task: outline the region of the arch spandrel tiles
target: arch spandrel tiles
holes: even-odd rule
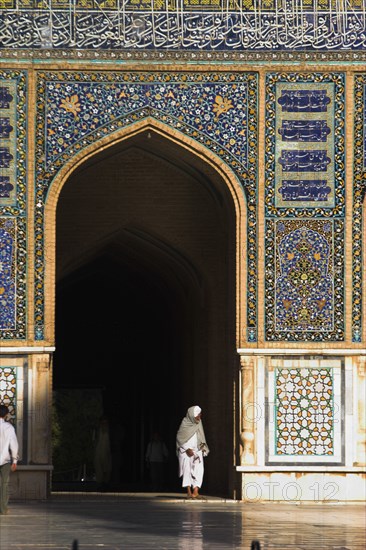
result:
[[[118,132],[148,119],[153,119],[174,130],[176,135],[187,136],[200,146],[209,150],[234,173],[246,196],[247,206],[247,219],[248,257],[247,261],[248,287],[247,325],[250,340],[256,341],[256,327],[257,287],[256,283],[257,203],[257,75],[253,73],[207,73],[79,72],[38,72],[37,132],[35,241],[36,245],[35,268],[35,338],[42,341],[45,337],[44,330],[45,297],[44,292],[45,277],[43,256],[44,252],[44,209],[51,184],[61,169],[93,144],[109,138]]]

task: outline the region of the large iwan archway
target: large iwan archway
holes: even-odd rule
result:
[[[56,248],[56,348],[54,360],[54,388],[58,394],[71,389],[84,399],[99,392],[103,412],[109,417],[113,432],[114,472],[111,484],[112,489],[143,488],[148,481],[143,458],[152,430],[159,429],[168,447],[170,455],[166,485],[170,489],[179,489],[174,445],[176,429],[188,406],[198,403],[203,408],[206,434],[212,451],[206,462],[205,490],[212,493],[233,494],[235,487],[234,465],[236,420],[234,413],[238,362],[236,356],[236,212],[232,195],[220,172],[194,152],[149,127],[90,156],[73,171],[63,186],[57,203]]]

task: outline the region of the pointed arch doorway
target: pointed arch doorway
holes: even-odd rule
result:
[[[204,491],[211,494],[233,495],[235,483],[233,469],[235,449],[235,383],[237,375],[236,338],[236,214],[232,196],[221,175],[201,157],[148,127],[125,140],[95,153],[76,168],[62,187],[57,206],[56,227],[56,350],[54,358],[54,387],[56,394],[66,390],[78,390],[74,395],[82,396],[81,411],[86,407],[91,395],[99,395],[96,408],[106,414],[121,438],[115,455],[111,489],[118,490],[145,488],[147,481],[143,459],[151,431],[159,430],[170,452],[166,489],[180,490],[174,446],[177,427],[187,408],[193,404],[201,404],[207,438],[212,451],[206,462]]]

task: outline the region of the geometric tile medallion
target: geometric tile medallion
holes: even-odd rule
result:
[[[214,73],[174,72],[101,71],[81,72],[73,71],[57,72],[39,71],[37,75],[37,100],[36,198],[35,232],[36,236],[35,327],[36,339],[43,340],[44,318],[43,210],[49,188],[58,171],[76,155],[101,140],[146,119],[155,120],[169,128],[184,140],[188,138],[211,151],[235,173],[246,196],[248,225],[248,293],[247,324],[251,331],[252,342],[256,340],[256,277],[257,177],[257,74],[249,72]]]
[[[342,459],[341,430],[342,417],[341,410],[341,380],[342,372],[340,359],[317,359],[311,360],[293,359],[279,360],[271,360],[267,375],[269,412],[267,416],[267,427],[269,438],[269,445],[267,451],[267,462],[305,462],[325,462],[340,463]]]
[[[11,423],[15,425],[16,415],[16,399],[17,395],[16,390],[16,367],[12,367],[0,366],[0,403],[5,404],[9,409],[9,414],[8,418]]]
[[[307,220],[293,219],[267,220],[266,231],[266,277],[265,281],[266,313],[266,340],[305,341],[323,341],[342,340],[344,336],[344,302],[343,291],[344,285],[343,260],[342,256],[344,227],[343,219],[319,219]]]

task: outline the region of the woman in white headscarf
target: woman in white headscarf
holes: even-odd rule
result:
[[[185,417],[184,417],[178,430],[176,440],[177,454],[179,462],[179,477],[182,477],[182,486],[187,488],[187,494],[188,498],[197,498],[202,484],[204,471],[204,463],[203,458],[208,455],[209,449],[206,441],[201,418],[201,408],[198,406],[193,406],[188,409]]]

